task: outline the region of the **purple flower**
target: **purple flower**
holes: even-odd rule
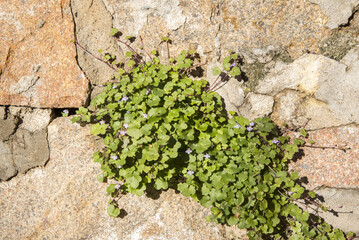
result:
[[[272,141],[273,144],[278,144],[279,143],[279,139],[278,141],[275,137]]]
[[[126,96],[125,95],[122,99],[122,101],[127,101],[129,98]]]
[[[203,156],[208,159],[211,157],[208,153],[207,153]]]
[[[235,66],[235,62],[231,64],[230,67],[234,67]]]
[[[99,85],[99,87],[105,87],[107,85]]]
[[[121,184],[117,184],[117,186],[116,184],[114,188],[118,190],[119,189],[120,189],[122,185]]]
[[[113,89],[117,88],[117,85],[113,85],[112,87]]]
[[[150,89],[149,88],[146,92],[146,96],[147,95],[150,93]]]
[[[105,122],[104,120],[103,120],[102,120],[99,122],[101,125],[106,123]]]
[[[185,152],[188,154],[192,153],[192,151],[189,147]]]
[[[234,127],[234,128],[238,129],[242,127],[241,126],[238,122]]]
[[[117,155],[115,155],[111,157],[111,159],[116,160],[118,159]]]
[[[63,110],[64,115],[65,114],[69,114],[69,112],[66,108],[65,110]]]
[[[143,113],[145,114],[142,114],[144,118],[147,118],[147,114]]]
[[[191,176],[191,175],[195,174],[193,173],[195,172],[189,169],[187,172],[187,174]]]
[[[127,131],[126,130],[122,130],[121,129],[120,134],[124,136],[124,134],[125,136]]]
[[[123,127],[127,129],[129,126],[126,122],[124,125],[123,123]]]
[[[252,122],[248,125],[251,127],[255,126],[255,122]]]
[[[248,132],[249,131],[252,131],[254,129],[251,127],[247,127]]]
[[[292,195],[294,193],[290,191],[289,190],[288,195]]]

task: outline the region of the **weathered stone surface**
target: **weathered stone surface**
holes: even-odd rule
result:
[[[8,0],[0,2],[0,18],[1,24],[0,37],[0,105],[13,105],[39,107],[78,107],[83,105],[86,101],[88,97],[88,81],[82,73],[76,63],[76,51],[73,43],[70,42],[74,40],[73,30],[74,26],[68,0],[40,1],[41,0],[21,1],[11,1]]]
[[[341,25],[348,23],[348,19],[352,16],[354,8],[359,4],[359,0],[308,0],[311,2],[319,5],[321,8],[323,12],[328,18],[326,25],[327,26],[332,29],[335,28],[339,27]]]
[[[277,64],[276,66],[256,88],[255,92],[274,96],[278,99],[273,116],[275,121],[280,124],[292,119],[292,123],[295,125],[305,122],[311,118],[306,127],[308,129],[316,129],[326,127],[338,126],[353,123],[359,123],[359,81],[356,80],[359,73],[358,49],[354,48],[343,58],[341,63],[323,56],[310,54],[303,56],[290,64]],[[299,91],[296,93],[284,91],[290,90]]]
[[[122,44],[115,45],[113,38],[109,37],[110,27],[116,27],[123,33],[122,40],[126,36],[135,35],[138,39],[133,45],[138,47],[142,45],[138,38],[142,35],[144,47],[148,50],[158,49],[161,56],[167,58],[167,48],[165,43],[159,44],[162,36],[169,36],[172,41],[170,48],[170,55],[175,56],[184,49],[195,49],[200,55],[202,60],[217,61],[225,56],[230,49],[249,57],[248,62],[258,61],[259,64],[267,64],[278,58],[278,50],[283,56],[296,58],[308,51],[315,53],[319,51],[319,42],[329,34],[328,29],[324,26],[326,17],[321,11],[319,6],[303,1],[280,1],[272,0],[268,1],[252,0],[211,1],[207,0],[195,1],[188,1],[170,0],[165,4],[160,1],[123,1],[119,4],[119,0],[86,0],[82,1],[72,0],[72,4],[78,40],[86,49],[98,56],[97,50],[102,49],[117,56],[122,59],[122,52],[129,50]],[[104,64],[78,49],[79,53],[79,64],[94,85],[106,82],[114,72]],[[255,78],[258,74],[251,72],[248,76]],[[253,52],[254,57],[247,54],[247,52]],[[264,54],[257,51],[259,49],[263,50]],[[248,67],[250,72],[252,67]]]
[[[104,53],[114,54],[121,58],[122,51],[115,41],[110,35],[110,30],[113,25],[113,20],[111,15],[104,4],[102,0],[85,1],[75,0],[71,0],[71,5],[76,25],[76,38],[80,45],[93,54],[101,58]],[[117,72],[110,68],[104,63],[96,59],[92,56],[84,52],[84,50],[78,47],[78,61],[79,65],[93,85],[99,85],[109,81],[111,76]],[[100,48],[104,51],[101,53],[97,52]]]
[[[47,133],[46,129],[41,131],[37,131],[33,133],[29,131],[21,129],[18,129],[15,134],[13,138],[13,151],[12,151],[14,163],[18,171],[22,173],[26,172],[28,169],[39,166],[43,166],[49,159],[49,149],[47,139]]]
[[[359,126],[355,125],[330,128],[313,131],[309,131],[309,139],[316,141],[314,146],[322,146],[326,147],[335,146],[350,147],[351,149],[344,151],[338,149],[334,149],[324,148],[326,149],[304,147],[302,157],[290,163],[290,169],[299,172],[301,177],[305,177],[308,183],[303,185],[312,190],[324,198],[324,206],[328,207],[328,212],[319,211],[319,215],[323,217],[329,223],[336,227],[338,227],[345,231],[352,231],[359,234],[358,222],[359,218],[359,177],[357,173],[359,172]],[[331,211],[337,212],[337,215]]]
[[[324,212],[320,211],[320,216],[325,217],[326,222],[334,226],[340,226],[341,229],[347,232],[352,231],[359,235],[359,225],[357,224],[359,221],[359,189],[347,189],[325,188],[316,189],[316,193],[323,197],[325,201],[324,205],[328,207],[329,212]],[[336,213],[331,212],[335,211]]]
[[[20,128],[25,129],[33,133],[33,132],[40,131],[46,129],[52,118],[52,110],[50,109],[39,109],[35,108],[17,107],[11,106],[9,109],[10,113],[15,116],[22,119],[21,123],[19,126]]]
[[[10,135],[14,133],[16,129],[18,121],[18,118],[11,115],[10,115],[5,119],[1,119],[0,117],[0,141],[4,141],[9,139]]]
[[[359,171],[359,127],[356,125],[349,125],[351,126],[337,127],[317,130],[309,132],[309,138],[316,142],[313,146],[322,146],[326,147],[331,146],[343,146],[350,147],[351,149],[344,151],[337,149],[324,148],[326,149],[305,147],[303,151],[304,156],[300,158],[300,159],[290,163],[290,168],[299,172],[302,177],[307,177],[309,183],[307,186],[311,189],[317,188],[323,186],[337,188],[359,188],[359,175],[357,174]]]
[[[271,96],[264,95],[252,93],[249,93],[245,100],[244,104],[239,108],[239,112],[241,116],[245,117],[251,120],[255,119],[255,118],[267,116],[272,113],[272,111],[274,103],[274,98]]]
[[[0,106],[0,120],[4,120],[6,115],[6,108],[1,106]]]
[[[171,190],[161,193],[153,192],[146,196],[139,197],[131,194],[124,195],[118,202],[124,213],[122,218],[115,219],[108,216],[106,211],[107,203],[106,190],[107,184],[96,182],[96,176],[100,171],[99,166],[91,160],[92,152],[100,146],[94,137],[90,135],[89,127],[83,128],[76,124],[72,124],[68,118],[57,118],[49,126],[49,140],[51,159],[45,168],[36,168],[31,170],[25,175],[21,174],[7,182],[0,182],[0,231],[4,239],[54,239],[66,237],[66,239],[119,239],[123,240],[162,239],[191,239],[196,240],[241,238],[246,233],[234,227],[225,227],[211,223],[207,223],[204,218],[209,211],[193,201],[178,194]]]
[[[6,180],[15,175],[17,171],[16,172],[15,166],[13,162],[11,151],[11,145],[10,145],[7,143],[0,141],[0,180]]]
[[[217,92],[222,97],[227,111],[233,111],[238,112],[238,107],[242,105],[244,101],[245,97],[245,94],[242,85],[243,87],[243,82],[239,82],[237,79],[231,78],[230,79],[223,77],[219,77],[217,80],[217,76],[213,76],[212,71],[212,69],[216,66],[221,66],[217,63],[210,63],[206,70],[207,70],[208,81],[211,87],[212,86],[212,90]]]

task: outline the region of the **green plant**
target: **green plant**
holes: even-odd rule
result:
[[[118,183],[109,185],[106,193],[112,197],[108,210],[110,216],[117,217],[120,213],[116,200],[121,193],[126,192],[142,195],[150,184],[157,190],[173,188],[201,203],[204,207],[211,208],[211,214],[207,220],[249,229],[248,235],[252,239],[268,238],[281,239],[345,239],[345,233],[326,224],[320,217],[311,215],[296,204],[301,202],[326,211],[324,207],[315,202],[315,193],[304,189],[298,181],[299,176],[297,172],[288,173],[288,162],[305,142],[300,138],[292,140],[288,137],[282,136],[276,125],[268,118],[258,118],[252,122],[232,112],[228,115],[224,108],[221,97],[214,91],[225,78],[238,76],[241,72],[237,65],[238,55],[232,54],[224,59],[223,69],[215,68],[212,72],[219,77],[216,82],[210,86],[206,80],[191,80],[190,73],[198,59],[193,51],[184,51],[175,59],[169,59],[170,65],[160,63],[156,49],[148,57],[151,61],[145,62],[142,56],[138,53],[126,42],[119,40],[131,50],[126,53],[127,64],[119,67],[117,76],[104,86],[103,90],[91,103],[89,108],[80,107],[72,121],[92,124],[91,133],[103,137],[105,146],[93,155],[94,161],[101,164],[102,174],[98,176],[98,180],[115,179]],[[117,30],[112,30],[113,35],[117,34]],[[164,42],[170,41],[165,37]],[[304,130],[301,135],[306,135]]]

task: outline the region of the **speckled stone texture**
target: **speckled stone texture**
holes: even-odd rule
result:
[[[119,201],[119,205],[123,210],[123,215],[116,219],[109,217],[106,211],[107,203],[106,190],[107,184],[97,182],[96,175],[100,173],[99,166],[92,161],[91,157],[94,149],[101,147],[97,139],[90,135],[89,127],[82,127],[71,123],[69,118],[57,118],[49,125],[48,134],[51,155],[50,160],[46,167],[33,169],[25,175],[20,175],[7,182],[0,182],[0,239],[110,239],[117,240],[170,239],[176,240],[245,239],[245,232],[235,227],[226,227],[206,222],[205,217],[209,211],[190,199],[177,194],[172,189],[160,194],[154,190],[146,196],[139,197],[131,194],[124,195]]]
[[[244,59],[253,62],[258,60],[260,64],[269,62],[279,55],[295,59],[307,52],[319,53],[319,42],[329,34],[329,29],[325,26],[326,17],[318,6],[307,1],[290,0],[286,1],[270,0],[231,0],[227,1],[197,0],[176,0],[164,1],[126,0],[72,0],[77,35],[80,42],[89,50],[99,56],[98,49],[115,54],[120,58],[127,49],[124,45],[119,44],[115,45],[109,35],[111,27],[117,27],[123,34],[122,39],[130,35],[136,36],[138,41],[131,45],[140,47],[139,35],[143,38],[144,47],[149,51],[158,49],[161,57],[167,59],[167,47],[165,43],[159,44],[162,36],[168,36],[173,41],[170,45],[170,56],[177,56],[182,50],[193,49],[199,53],[203,61],[207,60],[221,62],[221,58],[225,57],[230,49],[244,55],[254,49],[270,49],[265,56],[254,56],[256,59]],[[90,79],[92,84],[100,84],[108,80],[112,70],[79,50],[79,64]],[[249,73],[254,67],[248,67]]]
[[[346,146],[352,148],[344,152],[344,151],[336,149],[325,149],[305,147],[303,150],[304,156],[290,164],[290,168],[299,172],[301,177],[307,177],[309,184],[308,182],[307,188],[314,189],[322,186],[338,188],[354,188],[359,189],[359,126],[355,125],[350,125],[348,126],[323,129],[309,132],[309,139],[314,140],[316,143],[312,145],[319,146]]]
[[[69,0],[62,0],[44,1],[40,0],[20,1],[5,0],[0,2],[0,21],[1,25],[0,36],[0,105],[11,105],[54,108],[69,107],[81,107],[88,99],[88,81],[77,65],[76,60],[76,50],[73,42],[74,38],[72,17]]]

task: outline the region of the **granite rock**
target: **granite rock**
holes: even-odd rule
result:
[[[6,180],[15,175],[16,175],[17,172],[13,161],[11,150],[11,145],[6,142],[0,141],[0,180]]]
[[[306,177],[308,181],[307,188],[313,189],[325,186],[335,188],[354,188],[359,189],[359,177],[357,173],[359,172],[359,126],[355,125],[350,125],[339,127],[327,128],[313,131],[309,131],[309,135],[308,140],[311,140],[315,141],[314,147],[304,147],[300,158],[296,159],[290,163],[290,169],[292,169],[299,172],[302,177]],[[345,151],[337,149],[324,148],[320,148],[320,146],[328,147],[333,146],[344,147],[349,149]],[[307,140],[307,145],[311,145]]]
[[[272,112],[273,107],[274,103],[274,98],[271,96],[264,95],[252,93],[249,93],[246,98],[243,104],[240,106],[239,111],[240,115],[251,120],[253,120],[259,117],[269,116]]]
[[[29,131],[32,133],[46,129],[48,125],[52,119],[53,112],[52,109],[41,109],[35,108],[21,107],[10,106],[9,111],[12,115],[17,117],[21,119],[21,124],[19,124],[19,128],[21,128]]]
[[[48,1],[33,0],[29,1],[4,1],[0,2],[0,19],[2,27],[0,31],[0,80],[1,87],[0,90],[0,105],[14,105],[23,106],[56,108],[67,107],[80,107],[87,101],[88,95],[88,81],[76,63],[76,50],[73,43],[74,37],[73,31],[74,25],[70,8],[69,0],[60,0]]]
[[[172,190],[163,192],[151,191],[145,196],[140,197],[130,194],[122,196],[118,203],[123,212],[120,218],[115,219],[108,216],[106,211],[107,203],[106,190],[107,184],[97,182],[96,175],[100,173],[100,167],[91,160],[92,152],[100,147],[99,140],[90,135],[90,127],[81,127],[77,124],[72,124],[68,118],[57,118],[49,125],[48,129],[50,152],[50,160],[46,166],[32,169],[25,175],[21,174],[7,182],[0,182],[0,231],[4,239],[55,239],[66,236],[66,239],[119,239],[123,240],[158,239],[227,239],[240,238],[246,239],[245,232],[233,227],[226,227],[206,222],[204,217],[210,212],[191,199],[183,197]]]
[[[1,150],[2,154],[1,163],[1,169],[0,179],[5,180],[13,176],[18,172],[23,173],[36,166],[43,166],[49,160],[49,148],[47,140],[47,127],[52,118],[52,109],[39,109],[9,106],[6,111],[6,119],[0,119],[0,140],[2,145]]]
[[[226,111],[233,111],[238,112],[238,107],[243,104],[245,98],[245,94],[243,88],[243,82],[239,81],[235,78],[229,78],[225,75],[213,76],[212,69],[216,66],[221,66],[217,63],[213,62],[208,64],[207,71],[206,75],[208,76],[207,80],[212,88],[212,90],[216,91],[222,98],[225,105]]]
[[[47,133],[46,129],[40,131],[32,132],[22,129],[18,129],[14,135],[12,141],[12,150],[13,160],[17,170],[22,173],[24,173],[30,169],[34,167],[41,166],[45,165],[49,158],[49,148],[47,138]]]
[[[326,24],[326,26],[327,26],[332,29],[348,23],[349,19],[352,15],[354,11],[354,9],[358,6],[359,2],[359,0],[308,0],[311,2],[319,5],[325,15],[327,16],[328,20]]]
[[[110,31],[113,26],[113,19],[102,0],[81,1],[77,0],[71,0],[71,5],[76,29],[76,37],[79,44],[88,51],[101,59],[105,53],[109,53],[118,57],[122,57],[122,49],[110,35]],[[83,48],[77,47],[78,64],[91,82],[92,86],[100,85],[106,82],[108,82],[112,75],[117,72],[110,68],[104,63],[85,52]],[[102,53],[97,52],[101,49]]]
[[[6,107],[0,106],[0,120],[4,120],[6,115]]]
[[[143,38],[143,46],[149,51],[157,48],[163,59],[167,59],[167,48],[165,43],[160,44],[161,37],[168,36],[173,41],[170,45],[170,56],[176,56],[184,49],[194,49],[199,53],[203,61],[218,61],[226,55],[229,50],[233,50],[244,55],[248,52],[253,52],[256,61],[262,64],[266,64],[276,57],[278,49],[295,59],[309,51],[315,53],[319,52],[319,42],[330,33],[324,24],[326,18],[317,5],[304,1],[275,1],[245,0],[215,1],[204,0],[196,1],[184,1],[172,0],[165,3],[158,1],[123,1],[119,4],[119,0],[72,0],[72,5],[78,41],[89,51],[98,56],[97,50],[101,49],[117,56],[119,60],[123,61],[123,52],[128,50],[125,46],[118,43],[108,35],[112,26],[119,29],[123,35],[122,40],[126,36],[134,35],[138,40],[130,46],[142,47],[139,36]],[[104,64],[78,49],[79,55],[79,64],[94,85],[106,82],[114,72]],[[258,49],[262,49],[264,53],[258,54]]]
[[[0,141],[5,141],[9,139],[12,134],[16,131],[17,125],[19,121],[19,118],[12,115],[9,115],[5,114],[6,118],[2,119],[0,117]]]
[[[268,74],[255,90],[256,93],[267,94],[276,97],[276,105],[272,117],[279,125],[291,119],[293,124],[300,127],[303,122],[308,122],[306,129],[316,129],[320,128],[344,125],[352,123],[359,123],[359,114],[357,110],[359,106],[359,81],[356,80],[359,73],[358,49],[354,48],[348,52],[341,62],[319,55],[310,54],[304,55],[292,63],[288,64],[277,64],[275,68]],[[296,93],[287,90],[298,91]]]
[[[320,211],[320,216],[325,218],[326,222],[334,226],[340,226],[341,229],[346,232],[352,231],[358,235],[359,233],[359,225],[357,224],[359,221],[359,189],[344,189],[330,188],[324,187],[322,188],[316,189],[316,193],[324,198],[324,205],[327,206],[329,211],[326,212]]]

